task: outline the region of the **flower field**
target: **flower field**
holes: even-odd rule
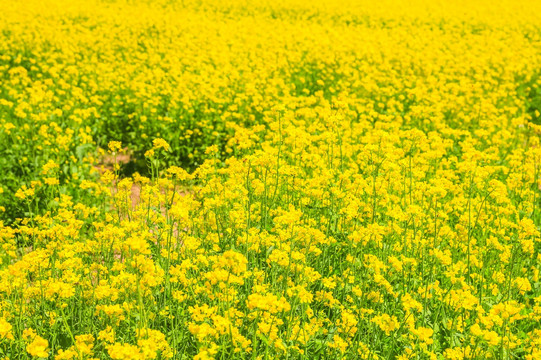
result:
[[[385,360],[541,359],[541,2],[521,0],[422,1],[314,0],[37,0],[0,2],[0,359],[354,359]]]

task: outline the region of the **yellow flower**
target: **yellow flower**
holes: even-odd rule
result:
[[[56,169],[59,168],[59,165],[52,160],[48,160],[48,161],[42,168],[42,174],[48,174],[52,169]]]
[[[45,358],[49,357],[48,356],[48,346],[49,344],[47,340],[39,336],[36,336],[31,343],[27,345],[26,349],[28,353],[34,357]]]
[[[162,358],[171,358],[173,354],[164,334],[157,330],[144,328],[137,330],[137,336],[138,340],[137,343],[140,348],[142,353],[146,359],[156,359],[160,353]]]
[[[418,337],[420,341],[425,343],[429,345],[433,344],[433,341],[432,337],[434,333],[433,329],[422,327],[418,327],[420,328],[412,329],[411,332]]]
[[[59,349],[57,354],[54,359],[57,360],[73,360],[77,359],[79,355],[77,351],[73,346],[66,350],[60,349]]]
[[[153,157],[155,153],[154,149],[149,149],[151,150],[146,151],[144,155],[144,156],[148,158],[152,158]]]
[[[395,315],[391,316],[387,314],[382,314],[384,315],[374,317],[372,320],[378,327],[388,335],[395,330],[397,330],[399,326],[399,323]]]
[[[195,355],[193,359],[196,360],[213,360],[214,358],[214,354],[215,356],[218,351],[218,347],[215,343],[211,343],[211,345],[207,347],[202,348],[197,355]]]
[[[34,195],[35,193],[34,188],[27,188],[26,184],[25,186],[24,184],[15,194],[16,197],[22,200],[23,200]]]
[[[216,145],[211,145],[205,149],[205,154],[217,154],[219,151],[218,146]]]
[[[99,332],[98,336],[98,340],[100,340],[104,341],[108,343],[113,343],[115,339],[115,333],[114,329],[110,326],[107,326],[107,328]]]
[[[169,144],[163,139],[161,138],[157,138],[153,140],[153,150],[155,150],[163,148],[164,150],[168,151],[170,148]]]
[[[0,318],[0,340],[3,339],[8,339],[13,340],[12,327],[12,325],[3,318]]]
[[[145,358],[140,349],[136,346],[129,344],[124,344],[117,343],[108,346],[107,349],[109,356],[114,360],[144,360]]]
[[[56,178],[52,178],[53,177],[49,178],[45,178],[44,180],[44,183],[51,186],[57,185],[59,184],[59,180]]]
[[[108,143],[108,147],[110,151],[111,152],[118,152],[121,148],[122,145],[120,141],[111,141]]]
[[[92,350],[94,346],[94,336],[90,334],[85,334],[87,335],[77,335],[75,336],[76,344],[75,343],[77,350],[82,354],[92,355]]]

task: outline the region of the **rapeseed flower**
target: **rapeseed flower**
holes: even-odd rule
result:
[[[537,327],[541,318],[540,271],[540,115],[541,97],[540,4],[518,0],[453,2],[401,1],[238,1],[158,2],[30,0],[23,3],[3,1],[0,16],[0,171],[3,175],[0,194],[0,357],[74,359],[286,358],[435,359],[538,358],[541,351]]]

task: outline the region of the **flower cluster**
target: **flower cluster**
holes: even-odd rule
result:
[[[33,0],[1,4],[0,20],[0,170],[0,212],[0,358],[74,360],[117,359],[313,359],[541,359],[541,208],[541,53],[541,4],[507,0],[497,2],[341,1],[165,1]]]

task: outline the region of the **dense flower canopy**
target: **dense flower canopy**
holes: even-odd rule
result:
[[[349,359],[541,359],[541,213],[541,2],[520,0],[472,1],[177,0],[139,1],[54,0],[0,1],[0,356],[9,359]]]

